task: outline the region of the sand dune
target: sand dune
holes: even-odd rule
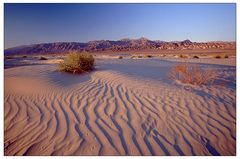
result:
[[[214,66],[220,73],[219,80],[224,81],[224,86],[218,85],[195,87],[173,84],[167,77],[167,73],[170,67],[174,62],[153,59],[135,60],[131,59],[125,60],[97,60],[96,70],[90,73],[75,76],[65,73],[56,72],[56,64],[45,65],[23,66],[3,70],[5,75],[4,82],[5,87],[4,98],[4,155],[236,155],[236,78],[234,66]]]

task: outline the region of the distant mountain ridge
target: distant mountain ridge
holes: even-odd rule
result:
[[[115,41],[107,40],[100,40],[90,41],[86,43],[72,42],[65,42],[47,43],[28,45],[11,48],[4,50],[5,55],[28,54],[42,54],[59,53],[63,53],[71,51],[88,52],[96,52],[111,51],[115,52],[128,51],[153,50],[184,50],[207,49],[236,49],[236,42],[193,42],[189,40],[178,41],[168,42],[157,40],[150,40],[144,37],[137,39],[129,39],[127,38]]]

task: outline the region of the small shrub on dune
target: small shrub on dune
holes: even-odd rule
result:
[[[132,55],[131,58],[132,59],[136,58],[136,56],[134,55]]]
[[[27,58],[27,56],[25,55],[23,56],[21,57],[23,58]]]
[[[195,56],[192,57],[198,59],[199,57],[195,55]]]
[[[145,57],[150,58],[154,57],[151,55],[146,55]]]
[[[123,57],[121,56],[119,56],[118,59],[123,59]]]
[[[167,54],[163,54],[159,55],[159,57],[165,57],[166,55]]]
[[[143,56],[139,55],[138,56],[134,55],[130,57],[133,59],[143,58]]]
[[[5,56],[5,59],[14,59],[14,57],[12,56]]]
[[[220,55],[216,55],[215,58],[217,58],[217,59],[222,57]]]
[[[185,55],[180,54],[179,57],[180,58],[187,58],[187,56]]]
[[[169,78],[175,80],[180,81],[181,83],[197,85],[203,85],[212,84],[217,77],[217,72],[211,69],[204,69],[198,66],[193,64],[189,64],[186,62],[184,63],[178,64],[172,67],[169,74]]]
[[[224,58],[229,58],[229,56],[227,55],[225,55]]]
[[[64,61],[59,64],[59,67],[60,71],[76,73],[83,73],[92,70],[94,67],[94,59],[92,55],[85,53],[80,53],[72,52],[74,53],[70,53],[65,57]]]
[[[45,57],[40,57],[39,61],[40,60],[49,60]]]

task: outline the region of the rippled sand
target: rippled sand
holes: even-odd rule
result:
[[[169,69],[175,62],[152,59],[98,59],[95,71],[81,75],[73,75],[56,71],[56,64],[47,64],[9,68],[4,70],[4,155],[11,155],[236,155],[236,66],[208,65],[218,71],[220,84],[196,87],[177,84],[167,78]]]

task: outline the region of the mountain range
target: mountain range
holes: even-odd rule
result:
[[[44,54],[59,53],[63,53],[71,51],[88,52],[99,52],[110,51],[115,52],[130,51],[153,50],[180,50],[213,49],[236,49],[236,42],[223,42],[219,41],[211,42],[193,42],[189,40],[177,41],[168,42],[157,40],[150,40],[146,38],[132,39],[125,38],[120,40],[115,41],[107,40],[102,40],[90,41],[86,43],[72,42],[65,42],[47,43],[28,45],[5,49],[4,51],[5,55],[29,54]]]

